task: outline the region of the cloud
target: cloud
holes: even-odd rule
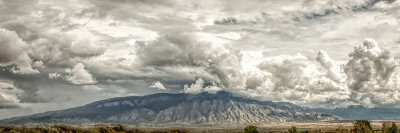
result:
[[[85,71],[85,67],[82,63],[78,63],[71,69],[66,69],[66,71],[69,75],[66,78],[66,80],[73,84],[79,85],[90,84],[95,84],[97,82],[91,74],[86,70]]]
[[[49,73],[48,77],[51,79],[54,79],[61,78],[61,74],[57,73]]]
[[[81,57],[91,57],[100,55],[104,53],[106,49],[104,42],[96,38],[98,37],[90,33],[79,31],[81,30],[75,30],[70,32],[69,36],[74,38],[70,43],[70,50],[69,52],[74,55]]]
[[[39,73],[39,71],[35,69],[32,68],[32,60],[28,55],[26,51],[27,48],[28,50],[29,45],[19,38],[19,37],[15,32],[0,28],[0,66],[17,65],[11,69],[12,72],[18,74],[35,74]]]
[[[15,103],[12,102],[14,101],[11,101],[5,98],[4,97],[1,93],[0,96],[0,109],[5,109],[16,108],[20,108],[20,106]]]
[[[23,91],[16,94],[19,103],[39,103],[48,102],[51,100],[48,98],[42,97],[39,93],[38,94],[39,90],[38,86],[29,82],[19,81],[14,81],[13,85],[14,87],[19,89]]]
[[[188,93],[195,94],[204,92],[215,93],[219,91],[221,91],[224,90],[219,87],[214,84],[216,83],[214,83],[210,85],[205,85],[205,81],[203,79],[199,78],[198,78],[195,83],[194,83],[190,85],[184,85],[184,93]]]
[[[14,0],[0,2],[0,42],[0,81],[8,81],[19,85],[23,81],[32,84],[18,87],[8,86],[20,92],[0,92],[7,100],[13,94],[14,102],[18,103],[17,95],[27,104],[35,105],[28,109],[45,111],[49,109],[56,109],[81,105],[83,100],[88,102],[116,96],[125,96],[132,93],[139,95],[152,94],[161,90],[150,89],[149,81],[158,81],[168,92],[175,93],[187,91],[189,93],[212,92],[219,90],[229,91],[238,95],[263,100],[268,100],[280,102],[285,101],[312,107],[332,107],[359,104],[375,106],[397,106],[399,91],[398,58],[391,56],[399,54],[399,1],[373,1],[369,0],[317,1],[313,0],[301,1],[283,0],[278,2],[274,1],[248,0],[229,1],[207,0],[199,2],[187,1],[113,1],[109,0],[95,1],[55,1],[51,0],[33,1]],[[368,36],[381,42],[379,46],[361,45],[353,51],[354,44]],[[61,73],[69,67],[67,76]],[[382,49],[391,49],[391,54]],[[0,112],[4,117],[7,112]],[[346,55],[352,51],[351,56]]]
[[[162,83],[158,81],[157,81],[153,83],[154,84],[149,87],[151,88],[155,88],[163,90],[167,90],[166,89]]]
[[[400,65],[398,57],[392,57],[388,51],[381,50],[375,40],[371,39],[366,39],[362,44],[355,46],[353,51],[349,53],[349,60],[343,64],[337,62],[330,58],[328,54],[324,51],[319,51],[316,58],[315,62],[300,54],[293,56],[285,56],[269,57],[257,65],[262,72],[253,71],[245,72],[246,87],[242,89],[227,89],[233,92],[257,98],[275,101],[284,101],[293,102],[302,105],[310,106],[310,102],[315,104],[312,106],[322,106],[329,105],[333,100],[338,105],[362,104],[368,106],[383,106],[381,105],[391,106],[400,100],[399,93],[400,84],[399,79],[400,75],[398,67]]]
[[[353,49],[355,50],[348,54],[350,58],[346,65],[344,69],[348,77],[349,87],[355,91],[359,91],[361,92],[375,90],[380,89],[384,90],[396,86],[388,86],[388,83],[392,83],[397,84],[400,82],[391,80],[396,78],[392,76],[397,76],[398,71],[396,72],[397,68],[399,64],[398,59],[391,57],[389,51],[384,51],[379,48],[378,44],[375,40],[371,39],[366,39],[362,45],[358,45]]]
[[[0,109],[7,109],[14,108],[18,108],[21,106],[18,104],[19,100],[17,97],[17,95],[21,93],[21,90],[15,89],[13,85],[9,83],[0,81],[0,88],[3,88],[1,89],[0,90]]]
[[[327,70],[327,74],[326,72],[327,77],[337,82],[342,82],[346,79],[346,75],[344,74],[343,70],[340,65],[333,60],[329,57],[328,53],[322,50],[320,50],[317,55],[316,60],[320,63],[323,68]]]
[[[42,61],[37,61],[33,63],[33,67],[38,68],[44,68],[45,67]]]
[[[301,104],[302,101],[306,101],[309,103],[323,103],[333,99],[339,100],[348,98],[348,92],[340,84],[330,78],[329,77],[329,73],[324,73],[324,69],[320,66],[307,58],[299,54],[295,56],[288,56],[274,57],[268,60],[261,62],[258,66],[261,70],[267,73],[263,76],[257,76],[268,80],[264,80],[267,84],[264,88],[260,88],[255,90],[253,95],[266,94],[270,96],[269,100],[285,101],[289,101]]]
[[[352,100],[359,102],[363,104],[371,106],[376,105],[383,105],[392,106],[400,101],[399,93],[400,89],[400,83],[399,58],[397,57],[392,57],[389,52],[385,50],[381,50],[376,41],[372,39],[366,39],[362,44],[355,47],[353,51],[349,55],[349,60],[344,66],[344,70],[347,76],[347,83],[348,87],[352,90]]]
[[[136,53],[141,64],[151,68],[152,67],[159,69],[157,70],[168,68],[184,67],[190,70],[194,70],[190,73],[193,77],[200,76],[205,80],[212,80],[221,85],[227,88],[235,87],[237,83],[241,82],[239,73],[241,68],[240,64],[241,54],[236,50],[229,48],[229,46],[223,45],[212,44],[208,41],[199,39],[201,36],[195,33],[172,33],[161,36],[158,40],[148,43],[138,44]],[[173,69],[178,75],[183,70]]]

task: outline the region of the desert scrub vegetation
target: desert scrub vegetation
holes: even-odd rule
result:
[[[121,125],[109,126],[96,126],[85,128],[77,127],[62,125],[54,125],[50,126],[40,126],[36,127],[18,126],[0,126],[0,133],[146,133],[143,131],[139,131],[141,130],[131,128],[127,128]],[[170,130],[168,131],[153,131],[151,132],[170,133],[184,133],[188,131],[174,130]]]
[[[374,129],[372,126],[370,121],[366,120],[356,120],[353,124],[353,128],[349,129],[344,128],[346,127],[340,126],[335,130],[333,131],[327,131],[323,132],[319,130],[317,131],[298,131],[296,127],[294,126],[293,126],[288,129],[288,133],[398,133],[398,129],[396,124],[394,122],[388,123],[390,122],[386,122],[382,123],[382,128],[380,129]]]
[[[348,127],[340,126],[333,130],[332,129],[326,130],[317,129],[309,130],[300,129],[299,130],[296,126],[292,126],[285,131],[280,130],[274,131],[266,131],[269,133],[399,133],[398,130],[396,123],[392,122],[386,122],[382,123],[382,127],[380,129],[378,128],[374,129],[370,121],[366,120],[357,120],[351,124],[353,124],[353,126],[352,127]],[[244,131],[246,133],[257,133],[261,132],[263,133],[263,131],[258,131],[256,126],[247,126]]]
[[[257,128],[256,126],[251,125],[247,126],[244,130],[244,133],[260,133]]]
[[[396,124],[392,122],[393,123],[386,122],[382,124],[382,129],[380,130],[384,133],[398,133],[398,129]]]

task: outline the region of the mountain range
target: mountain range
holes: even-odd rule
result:
[[[296,104],[282,102],[260,101],[234,96],[230,92],[221,91],[216,93],[207,93],[191,94],[181,93],[177,94],[161,93],[143,96],[118,97],[95,102],[82,106],[63,110],[53,111],[31,115],[0,120],[1,124],[124,124],[147,125],[223,125],[246,124],[255,124],[279,122],[311,122],[320,121],[345,120],[365,119],[372,120],[396,120],[400,119],[400,109],[396,108],[369,108],[362,106],[350,106],[346,108],[325,109],[321,108],[308,108],[295,105]]]
[[[162,93],[143,96],[120,97],[94,102],[83,106],[63,110],[53,111],[31,115],[29,116],[17,117],[1,120],[0,123],[15,124],[38,124],[42,123],[49,124],[105,124],[110,123],[143,125],[166,124],[193,125],[221,125],[246,124],[297,121],[297,122],[312,121],[321,121],[336,120],[340,118],[331,115],[312,112],[312,113],[301,107],[290,103],[284,103],[265,101],[258,101],[234,96],[230,93],[222,91],[215,94],[210,93],[188,94],[183,93],[175,94]]]

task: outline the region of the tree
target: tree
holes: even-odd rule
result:
[[[373,129],[369,121],[367,120],[357,120],[355,121],[357,122],[353,123],[354,127],[353,131],[356,133],[373,133]]]
[[[259,133],[259,131],[258,131],[256,126],[251,125],[247,126],[244,130],[245,130],[244,133]]]
[[[296,126],[293,126],[288,129],[288,133],[298,133]]]
[[[383,133],[397,133],[398,129],[397,131],[397,126],[394,122],[390,123],[391,122],[386,122],[382,124],[382,130],[381,128],[382,132]]]
[[[381,128],[382,133],[388,133],[390,128],[391,128],[391,123],[387,122],[383,122],[385,123],[382,123],[382,130]]]
[[[393,122],[392,121],[392,126],[389,128],[388,133],[398,133],[398,129],[396,124]]]

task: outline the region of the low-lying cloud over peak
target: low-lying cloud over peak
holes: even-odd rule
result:
[[[167,90],[166,89],[162,83],[158,81],[157,81],[153,83],[154,84],[150,86],[150,88],[154,88],[163,90]]]

